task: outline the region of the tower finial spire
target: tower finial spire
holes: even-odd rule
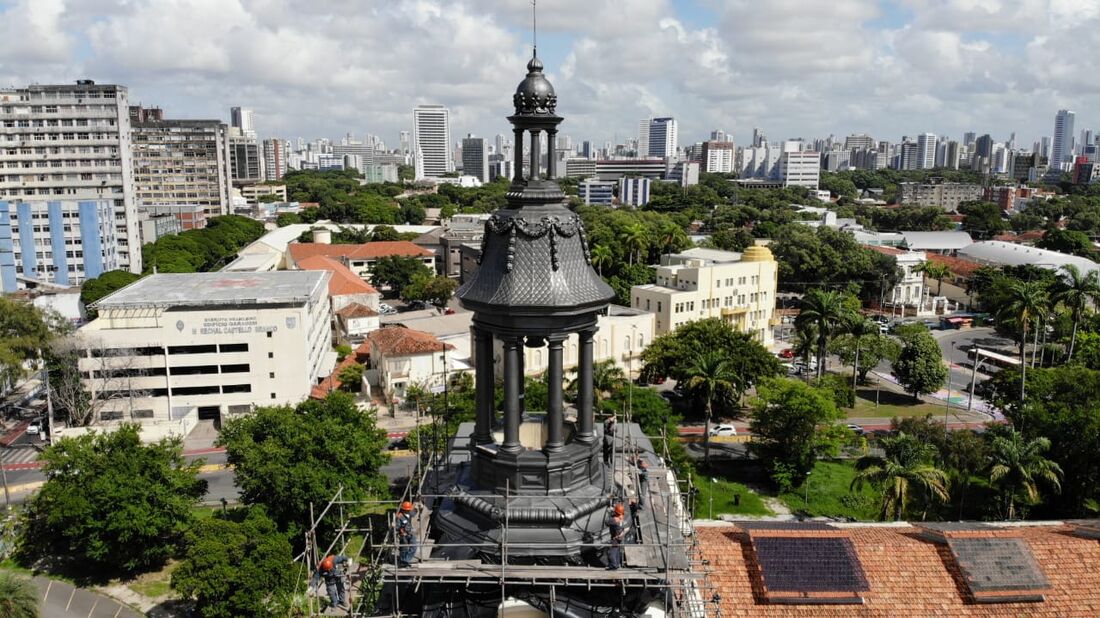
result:
[[[532,13],[533,35],[533,56],[537,56],[537,5],[536,7],[537,0],[532,0]]]

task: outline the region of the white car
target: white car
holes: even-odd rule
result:
[[[853,432],[858,435],[863,435],[867,432],[863,427],[857,424],[847,424],[846,427]]]
[[[29,435],[37,435],[41,432],[42,428],[43,420],[39,418],[32,421],[27,427],[26,432]]]
[[[720,424],[711,428],[710,433],[711,436],[736,436],[737,434],[736,428],[730,424]]]
[[[379,313],[386,315],[392,314],[397,312],[395,308],[385,303],[381,303],[379,306]]]

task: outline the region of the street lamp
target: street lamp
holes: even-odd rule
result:
[[[947,395],[945,402],[944,428],[946,433],[948,429],[948,419],[950,407],[951,389],[951,379],[952,361],[957,343],[956,341],[951,341],[951,353],[948,358]]]

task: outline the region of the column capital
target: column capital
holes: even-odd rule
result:
[[[556,333],[549,335],[545,336],[548,346],[562,347],[565,341],[568,339],[569,335],[565,333]]]

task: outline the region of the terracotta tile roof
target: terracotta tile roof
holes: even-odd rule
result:
[[[409,241],[379,241],[359,244],[289,243],[288,250],[294,262],[314,256],[321,255],[334,258],[368,260],[386,256],[430,257],[434,255],[432,252]]]
[[[367,365],[369,357],[369,346],[365,341],[351,354],[346,357],[334,367],[332,373],[317,385],[312,387],[310,397],[316,399],[323,399],[331,392],[340,388],[343,384],[337,377],[342,369],[357,362],[365,366]]]
[[[1032,230],[1017,234],[1013,232],[1009,232],[997,235],[991,239],[1000,241],[1021,243],[1030,242],[1041,239],[1045,233],[1043,230]]]
[[[952,551],[946,543],[932,541],[916,526],[859,526],[838,528],[840,534],[850,540],[870,587],[858,593],[864,599],[861,605],[769,604],[748,533],[735,525],[696,528],[702,558],[710,563],[709,579],[718,597],[722,616],[916,617],[937,616],[1100,616],[1100,541],[1074,536],[1070,525],[1050,525],[998,527],[992,530],[944,533],[946,538],[1020,538],[1050,586],[1042,591],[1042,602],[977,603]],[[767,532],[771,536],[819,537],[837,533],[794,529]]]
[[[366,317],[370,317],[379,315],[378,312],[365,305],[358,303],[352,303],[335,312],[344,320]]]
[[[296,260],[298,268],[304,270],[324,270],[332,273],[329,283],[329,296],[335,296],[351,294],[378,294],[377,290],[336,259],[322,255],[316,255]]]
[[[444,343],[431,334],[398,326],[390,326],[373,331],[367,335],[367,340],[377,347],[382,354],[388,356],[397,356],[429,353],[435,351],[442,351],[446,345],[446,349],[454,349],[453,345]]]
[[[952,256],[943,255],[932,253],[928,253],[926,257],[931,262],[946,265],[952,273],[963,278],[967,278],[972,275],[974,271],[981,267],[981,264],[965,259]]]

